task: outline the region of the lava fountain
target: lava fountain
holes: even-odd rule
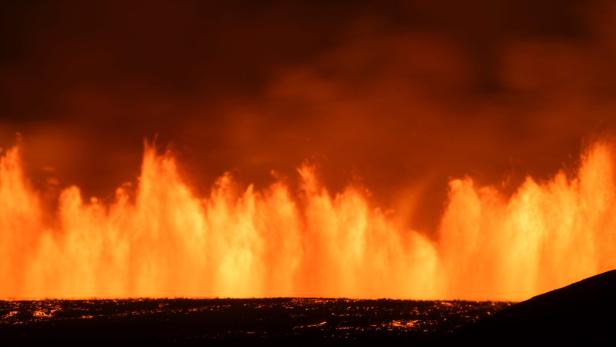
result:
[[[146,144],[138,184],[119,187],[112,202],[106,203],[93,198],[85,202],[78,187],[68,187],[60,193],[57,206],[51,210],[42,203],[42,194],[31,187],[23,171],[18,145],[2,153],[0,164],[0,298],[167,297],[259,297],[288,296],[313,297],[370,297],[519,300],[616,266],[616,193],[613,150],[611,144],[600,142],[588,147],[574,176],[561,172],[543,183],[529,178],[512,194],[505,194],[493,186],[478,186],[471,177],[451,180],[449,198],[436,235],[429,235],[400,224],[392,213],[376,206],[362,187],[351,185],[339,193],[329,192],[320,182],[314,166],[299,166],[299,189],[292,189],[280,179],[265,189],[243,188],[228,174],[219,178],[207,196],[198,196],[182,178],[172,153],[158,153],[153,146]]]

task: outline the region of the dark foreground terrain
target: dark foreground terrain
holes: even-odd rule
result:
[[[64,345],[102,343],[107,345],[144,342],[160,344],[235,345],[326,345],[367,344],[376,346],[391,345],[535,345],[539,344],[616,345],[616,271],[610,271],[516,304],[497,302],[373,300],[327,299],[210,299],[206,300],[182,299],[86,300],[0,301],[0,345],[38,345],[42,342],[58,342]]]
[[[458,330],[453,334],[447,337],[450,342],[463,343],[473,345],[491,345],[498,340],[500,344],[517,345],[530,344],[557,345],[605,345],[616,346],[616,270],[612,270],[535,297],[507,308],[492,316]]]
[[[418,343],[428,342],[507,307],[508,303],[452,301],[358,300],[338,299],[281,299],[217,299],[201,300],[187,299],[81,300],[9,301],[0,302],[0,346],[18,343],[35,344],[45,341],[55,341],[63,344],[90,341],[107,343],[124,342],[157,342],[181,344],[229,344],[244,343],[269,345],[281,343],[320,345],[327,344],[334,345],[370,342],[377,344]]]

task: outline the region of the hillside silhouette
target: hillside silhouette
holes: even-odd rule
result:
[[[482,345],[493,344],[550,343],[551,345],[558,343],[592,344],[610,342],[616,342],[616,270],[612,270],[537,296],[525,301],[511,306],[489,317],[468,326],[447,338],[448,340]]]

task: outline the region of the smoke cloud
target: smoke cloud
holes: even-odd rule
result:
[[[295,177],[295,168],[307,160],[317,166],[325,185],[336,191],[356,180],[371,191],[377,201],[396,210],[414,228],[433,233],[446,202],[449,178],[469,175],[482,184],[499,184],[504,190],[516,188],[527,174],[544,180],[564,166],[575,167],[581,149],[596,138],[611,136],[616,128],[614,96],[616,89],[614,30],[612,26],[616,8],[607,1],[497,1],[477,0],[463,1],[371,1],[227,2],[223,5],[191,1],[96,2],[66,1],[32,1],[0,4],[0,142],[5,148],[15,142],[15,133],[22,134],[25,166],[36,187],[50,191],[76,183],[87,196],[112,197],[114,188],[138,175],[143,139],[156,137],[159,146],[170,146],[196,188],[208,186],[225,171],[230,171],[239,181],[265,187],[273,176]]]

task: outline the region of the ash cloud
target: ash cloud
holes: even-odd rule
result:
[[[582,147],[598,136],[610,136],[616,127],[614,97],[616,89],[614,32],[610,24],[616,14],[616,7],[605,1],[498,1],[476,0],[463,2],[443,1],[316,1],[207,4],[199,1],[139,1],[133,2],[31,1],[0,5],[0,142],[4,147],[13,144],[16,132],[23,134],[26,162],[35,185],[43,185],[51,169],[61,185],[78,184],[90,195],[109,196],[115,187],[137,175],[144,137],[157,136],[158,144],[170,143],[190,179],[203,188],[228,169],[244,182],[270,183],[270,169],[292,178],[295,167],[305,160],[316,162],[326,184],[335,190],[357,179],[381,202],[400,210],[411,203],[405,196],[411,191],[418,211],[407,219],[415,227],[433,230],[446,196],[447,178],[470,175],[487,184],[503,184],[512,189],[527,173],[544,179],[566,164],[573,165]]]

